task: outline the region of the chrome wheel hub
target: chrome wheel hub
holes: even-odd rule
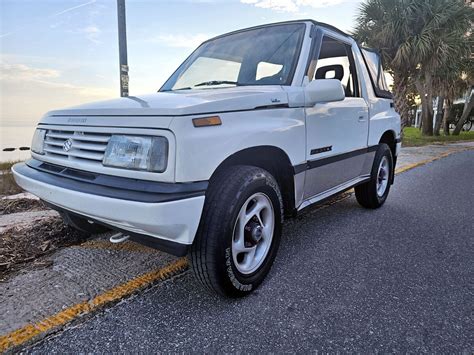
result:
[[[245,228],[245,232],[249,233],[248,234],[248,238],[246,234],[245,239],[250,240],[250,244],[255,245],[261,240],[263,232],[263,228],[259,223],[255,221],[251,221]],[[246,242],[247,245],[247,241]]]
[[[243,274],[249,274],[255,271],[262,265],[268,254],[272,241],[275,221],[273,206],[268,196],[263,193],[256,193],[249,197],[241,208],[236,221],[233,232],[232,247],[232,254],[234,263],[238,271]]]

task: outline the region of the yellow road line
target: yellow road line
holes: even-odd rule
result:
[[[23,327],[9,333],[0,337],[0,352],[5,352],[26,343],[41,334],[49,332],[72,321],[78,317],[82,316],[107,305],[118,301],[148,286],[153,282],[165,280],[184,271],[188,268],[188,263],[186,258],[180,258],[164,267],[144,274],[104,292],[91,300],[76,304],[62,311],[33,324],[28,324]],[[452,150],[431,158],[412,164],[397,169],[395,173],[399,174],[417,167],[445,157],[454,153],[474,149],[472,148]],[[130,247],[124,248],[109,247],[109,242],[97,240],[84,243],[82,246],[89,247],[139,250],[141,248],[130,245]],[[326,207],[341,201],[351,195],[353,190],[344,193],[341,198],[329,203]]]
[[[0,352],[5,352],[26,343],[42,333],[49,332],[58,327],[65,325],[80,316],[82,316],[113,302],[119,301],[124,297],[132,294],[139,290],[148,286],[153,282],[165,280],[186,270],[188,266],[187,258],[180,258],[164,267],[144,274],[111,289],[97,296],[91,300],[76,304],[66,309],[47,318],[33,324],[28,324],[21,328],[0,337]]]
[[[469,150],[473,150],[474,148],[468,147],[469,148],[464,148],[451,150],[425,160],[421,161],[401,167],[396,169],[395,174],[399,174],[404,172],[415,168],[446,157],[452,154]]]

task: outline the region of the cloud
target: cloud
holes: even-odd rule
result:
[[[26,83],[30,85],[33,83],[46,87],[57,89],[66,89],[75,91],[79,95],[103,97],[108,97],[113,96],[112,92],[113,91],[107,88],[77,86],[72,84],[51,80],[54,79],[60,78],[61,73],[57,70],[46,68],[37,68],[21,64],[13,64],[2,62],[0,65],[0,85],[3,87],[6,83],[13,82],[20,84]]]
[[[280,12],[298,12],[303,7],[308,7],[319,8],[323,7],[336,5],[344,2],[348,0],[239,0],[244,4],[250,4],[260,8],[269,9],[274,10]]]
[[[213,36],[208,34],[198,33],[199,34],[189,35],[162,34],[157,36],[149,40],[151,42],[159,42],[171,47],[182,48],[189,48],[194,49],[200,44]]]
[[[16,29],[12,31],[6,33],[0,34],[0,38],[6,37],[15,34],[28,28],[33,24],[37,24],[37,23],[45,21],[47,19],[51,19],[56,17],[83,7],[86,6],[96,3],[97,0],[93,0],[74,6],[60,11],[38,19],[34,21],[27,25],[19,27]],[[50,28],[54,28],[61,24],[61,23],[57,22],[49,26],[53,26]]]
[[[60,71],[47,68],[34,67],[18,63],[12,63],[0,62],[0,90],[1,94],[0,117],[5,120],[36,122],[41,115],[50,110],[64,107],[73,106],[88,102],[112,98],[118,96],[118,90],[111,87],[82,86],[64,82]]]
[[[92,0],[85,3],[75,6],[71,7],[53,14],[49,16],[52,17],[53,17],[61,15],[85,6],[92,4],[96,2],[96,0]]]
[[[34,68],[27,66],[23,64],[16,64],[0,63],[0,80],[19,80],[17,81],[26,80],[37,80],[55,78],[59,77],[60,73],[56,70],[52,69]]]
[[[85,37],[90,41],[97,44],[101,43],[98,38],[101,32],[101,31],[97,26],[93,25],[88,26],[80,29],[75,32],[85,34]]]
[[[116,89],[115,91],[109,88],[76,86],[72,84],[64,83],[53,82],[41,80],[37,80],[35,83],[47,89],[58,90],[64,90],[72,92],[80,96],[89,97],[96,100],[97,99],[109,98],[115,96],[116,96]]]
[[[88,26],[80,30],[81,32],[89,34],[93,34],[100,33],[100,29],[98,27],[94,26]]]

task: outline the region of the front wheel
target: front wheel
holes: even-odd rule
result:
[[[388,195],[393,175],[394,174],[393,159],[391,151],[388,145],[382,142],[379,146],[375,156],[371,173],[371,177],[369,181],[355,187],[355,193],[358,203],[364,207],[373,209],[381,207],[384,203]]]
[[[282,218],[282,197],[277,183],[271,174],[262,169],[248,166],[233,166],[218,174],[211,180],[204,207],[200,225],[189,256],[192,268],[198,280],[207,288],[220,294],[233,297],[245,296],[258,287],[268,273],[275,258],[280,242]]]

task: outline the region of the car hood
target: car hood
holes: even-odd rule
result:
[[[168,92],[161,92],[138,96],[132,96],[110,100],[91,103],[66,109],[51,111],[43,118],[42,123],[51,124],[78,124],[82,125],[99,123],[103,125],[111,124],[105,117],[113,117],[115,125],[118,117],[143,116],[151,117],[156,115],[162,119],[153,118],[156,127],[169,125],[173,117],[180,116],[210,114],[232,111],[242,111],[276,105],[288,105],[288,96],[281,86],[253,86],[251,87],[237,87],[213,89],[191,90]]]

